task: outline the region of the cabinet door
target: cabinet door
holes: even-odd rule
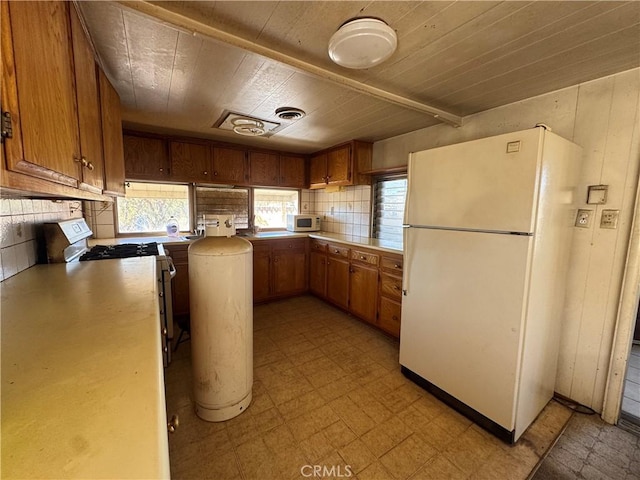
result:
[[[166,180],[168,173],[168,158],[166,141],[162,139],[138,136],[136,135],[124,135],[123,139],[124,143],[124,148],[125,168],[126,178],[130,180]]]
[[[5,150],[8,169],[77,188],[80,175],[80,151],[78,121],[69,16],[70,2],[44,2],[7,2],[11,32],[5,30],[7,26],[3,20],[3,56],[10,50],[13,55],[14,69],[2,74],[7,76],[7,82],[15,84],[9,104],[2,107],[12,113],[15,129],[19,118],[22,141],[22,157],[10,155],[17,150],[13,148]],[[5,42],[12,43],[12,48],[6,48]],[[8,12],[3,8],[3,17]]]
[[[311,292],[322,298],[326,298],[327,270],[327,255],[311,251],[310,256],[309,288]]]
[[[346,310],[348,308],[349,296],[349,263],[346,261],[331,257],[327,257],[327,299]]]
[[[213,162],[214,168],[212,181],[215,183],[246,184],[248,179],[245,176],[245,151],[241,150],[218,147],[214,147],[213,156]]]
[[[118,94],[110,83],[105,74],[99,68],[99,85],[101,104],[101,112],[103,139],[105,182],[105,194],[120,196],[124,196],[125,191],[124,182],[125,176],[123,143],[120,100]]]
[[[78,115],[82,172],[80,188],[98,193],[102,192],[104,181],[100,107],[96,65],[93,52],[88,40],[85,35],[83,28],[75,8],[71,6],[70,14],[74,62],[75,68],[76,92]]]
[[[280,168],[280,174],[279,185],[285,187],[306,188],[306,178],[305,159],[303,156],[281,155],[279,164]]]
[[[350,268],[349,287],[350,294],[349,301],[349,311],[360,318],[370,323],[375,324],[377,307],[378,279],[378,270],[374,268],[357,265],[352,264]]]
[[[398,338],[400,334],[401,316],[401,303],[381,296],[380,303],[380,308],[378,325],[381,329]]]
[[[259,152],[249,152],[250,185],[269,186],[278,186],[279,168],[278,155]]]
[[[351,154],[351,149],[350,145],[345,145],[347,146],[332,150],[327,153],[327,183],[331,185],[348,185],[352,183]]]
[[[326,186],[327,166],[327,157],[326,153],[316,155],[312,156],[310,160],[310,168],[309,172],[310,178],[310,188],[321,188]]]
[[[254,242],[253,259],[253,301],[257,302],[265,300],[270,297],[270,272],[271,260],[270,247],[267,245],[260,245]]]
[[[171,176],[172,180],[191,182],[211,182],[212,175],[211,170],[212,165],[211,158],[211,148],[207,145],[178,142],[170,142]]]
[[[273,260],[273,294],[279,296],[298,293],[306,290],[307,275],[306,264],[306,254],[304,249],[296,248],[289,251],[282,251],[274,252],[272,256]]]

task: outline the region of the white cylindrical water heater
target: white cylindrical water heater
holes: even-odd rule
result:
[[[216,237],[208,236],[191,244],[189,248],[190,327],[192,355],[193,387],[196,413],[202,419],[215,422],[228,420],[242,413],[250,404],[252,397],[253,369],[253,349],[252,244],[245,239],[237,237]]]

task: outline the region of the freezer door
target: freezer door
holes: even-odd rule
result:
[[[399,363],[510,431],[514,430],[516,397],[521,352],[528,264],[532,241],[532,237],[522,236],[409,228],[405,238],[405,269],[408,269],[404,286],[408,293],[403,297]]]
[[[408,167],[408,192],[404,223],[412,225],[439,226],[454,228],[533,233],[541,154],[541,145],[545,129],[536,128],[528,130],[418,152],[410,155]]]

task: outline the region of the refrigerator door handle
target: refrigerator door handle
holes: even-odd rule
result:
[[[410,237],[409,233],[410,225],[404,224],[403,227],[403,243],[404,247],[403,270],[402,285],[403,287],[402,292],[403,296],[407,296],[409,289],[409,272],[411,267],[411,263],[408,257],[410,256],[411,250],[409,242]]]
[[[409,156],[407,170],[407,185],[405,202],[405,206],[403,218],[403,222],[404,226],[409,223],[408,218],[408,212],[410,204],[410,198],[412,190],[411,185],[411,173],[413,153],[409,153]]]

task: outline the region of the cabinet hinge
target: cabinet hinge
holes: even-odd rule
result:
[[[11,113],[7,111],[3,111],[1,115],[1,129],[0,142],[3,143],[5,138],[12,138],[12,120]]]

